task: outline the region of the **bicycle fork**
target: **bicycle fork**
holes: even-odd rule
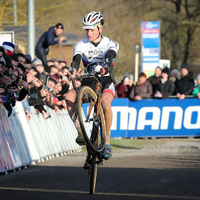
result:
[[[86,122],[88,122],[93,121],[98,128],[99,125],[99,121],[100,123],[99,119],[100,111],[100,106],[102,102],[102,97],[101,97],[99,92],[101,88],[100,85],[100,83],[97,83],[96,93],[97,95],[97,100],[95,103],[93,99],[92,102],[91,100],[87,114]],[[94,106],[94,113],[93,118],[89,118],[91,114],[93,106]],[[95,107],[94,105],[95,104]]]

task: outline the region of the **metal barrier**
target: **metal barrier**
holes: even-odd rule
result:
[[[31,113],[31,119],[32,120],[28,121],[25,114],[24,108],[21,102],[16,102],[16,106],[12,108],[14,109],[9,119],[7,116],[7,111],[1,105],[0,110],[0,172],[6,172],[6,173],[10,170],[14,170],[23,166],[25,167],[31,164],[35,164],[36,161],[40,162],[46,160],[62,155],[76,151],[80,151],[81,147],[75,143],[75,139],[78,133],[74,125],[69,116],[68,111],[62,110],[62,116],[58,115],[55,111],[47,107],[45,108],[52,117],[46,120],[45,120],[41,114],[37,114],[32,106],[30,107]]]
[[[27,122],[27,120],[22,103],[16,101],[16,105],[13,109],[13,112],[9,118],[7,118],[7,111],[0,107],[0,172],[6,172],[10,170],[13,170],[22,166],[26,166],[37,161],[44,161],[44,159],[50,159],[56,156],[66,154],[67,152],[80,151],[81,147],[74,142],[77,135],[77,131],[72,121],[69,116],[67,111],[62,110],[62,115],[60,116],[52,110],[46,106],[46,110],[53,116],[47,120],[44,119],[41,114],[36,113],[33,107],[30,107],[31,113],[31,120]],[[147,99],[139,101],[130,101],[127,99],[115,99],[112,103],[113,119],[111,129],[111,137],[114,138],[135,138],[158,137],[200,137],[200,101],[196,98],[188,98],[183,100],[173,99]],[[87,110],[87,103],[83,108],[84,112]]]

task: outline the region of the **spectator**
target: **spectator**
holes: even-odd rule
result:
[[[36,45],[35,49],[35,53],[38,58],[42,61],[43,65],[46,65],[47,61],[47,59],[46,57],[49,51],[49,46],[52,45],[58,44],[65,40],[65,37],[60,37],[59,40],[55,40],[55,38],[56,38],[63,32],[64,28],[64,27],[61,23],[57,23],[55,26],[50,27],[48,31],[44,32],[40,38],[39,39]]]
[[[26,63],[26,56],[22,53],[17,53],[16,55],[18,59],[18,62],[22,64],[23,65],[27,64]]]
[[[180,72],[176,69],[174,69],[171,71],[171,75],[170,80],[174,82],[176,81],[177,78],[178,80]]]
[[[43,83],[44,86],[46,83],[46,77],[47,77],[46,73],[44,69],[44,67],[41,60],[38,58],[37,58],[33,60],[33,63],[40,74],[40,79]]]
[[[59,69],[60,69],[60,64],[58,60],[57,62],[56,58],[54,61],[54,65]]]
[[[13,43],[9,42],[3,42],[2,46],[5,50],[5,52],[9,57],[9,55],[13,55],[13,53],[15,46]]]
[[[55,65],[51,65],[53,66],[50,66],[50,70],[49,75],[51,76],[58,73],[59,70],[58,69]]]
[[[131,92],[130,90],[129,99],[132,100],[142,100],[140,99],[150,98],[152,95],[152,86],[147,78],[145,73],[141,72],[139,75],[139,79],[134,87],[133,86]]]
[[[67,61],[64,59],[60,59],[59,62],[59,68],[62,69],[62,68],[67,66]]]
[[[175,87],[174,83],[170,80],[169,79],[169,69],[170,68],[166,67],[162,70],[162,76],[158,84],[158,89],[156,93],[155,95],[154,93],[154,97],[156,98],[160,98],[162,99],[167,98],[171,95],[172,95],[175,89]]]
[[[47,63],[48,67],[53,66],[51,65],[55,65],[54,60],[52,59],[48,60]]]
[[[30,54],[25,54],[25,56],[29,61],[30,59],[31,64],[32,62],[32,58]]]
[[[200,74],[198,74],[196,80],[197,78],[197,86],[192,93],[192,96],[193,94],[196,98],[197,96],[199,100],[200,98]]]
[[[185,99],[186,95],[191,95],[193,90],[194,85],[193,72],[189,72],[189,69],[188,64],[184,64],[181,69],[181,79],[177,79],[175,84],[176,96],[179,100]]]
[[[3,74],[3,72],[4,62],[0,60],[0,74],[4,75]]]
[[[9,46],[9,44],[8,43],[4,43],[4,47],[6,50],[6,53],[2,51],[0,77],[1,91],[5,91],[1,95],[1,103],[3,102],[4,107],[8,110],[8,118],[12,112],[12,107],[16,106],[15,105],[16,100],[21,101],[27,96],[28,92],[28,84],[26,80],[24,80],[25,72],[25,67],[19,61],[18,63],[18,58],[21,59],[21,62],[24,63],[24,54],[20,53],[16,55],[18,55],[18,57],[13,54],[13,49],[14,45]]]
[[[5,62],[5,64],[3,68],[3,71],[7,70],[11,68],[13,71],[14,69],[14,68],[12,64],[12,62],[9,56],[5,54],[6,55],[2,55],[4,56],[0,59]]]
[[[30,59],[26,57],[26,63],[24,65],[25,69],[25,73],[23,74],[27,75],[30,71],[32,64],[31,60]]]
[[[155,72],[156,73],[152,76],[148,78],[148,79],[152,86],[153,92],[153,97],[155,93],[156,93],[158,89],[158,82],[160,81],[161,77],[162,69],[160,67],[156,67]]]
[[[40,75],[38,71],[34,68],[31,69],[32,73],[31,75],[31,71],[27,76],[27,77],[29,84],[29,93],[28,102],[30,106],[34,106],[37,112],[42,114],[44,119],[48,119],[49,114],[47,112],[44,107],[46,99],[48,94],[48,90],[45,88],[44,88],[42,83],[40,80]],[[35,74],[34,76],[32,75]]]
[[[67,76],[69,69],[67,66],[62,68],[63,74],[63,76]]]
[[[20,73],[20,75],[25,75],[26,70],[23,64],[19,63],[18,62],[17,68],[19,69]]]
[[[54,88],[54,92],[53,90],[54,94],[53,98],[54,108],[55,112],[58,112],[61,116],[61,109],[63,109],[63,107],[66,111],[67,107],[65,99],[65,96],[64,96],[68,91],[66,90],[65,92],[62,84],[62,83],[61,79],[56,85]]]
[[[16,106],[15,105],[16,100],[19,98],[19,90],[20,74],[18,69],[17,69],[10,71],[11,70],[6,70],[6,73],[4,73],[8,78],[9,76],[9,81],[4,87],[5,90],[4,95],[5,97],[1,99],[5,101],[3,104],[6,109],[7,109],[8,113],[8,118],[11,115],[12,111],[12,107]]]
[[[16,69],[18,65],[19,62],[17,57],[15,56],[17,55],[12,54],[14,55],[10,55],[9,57],[11,60],[12,65],[14,69]]]
[[[128,73],[126,73],[120,83],[117,84],[115,88],[116,92],[118,98],[128,98],[131,90],[132,88],[133,86],[134,88],[133,81],[131,79],[131,75]]]

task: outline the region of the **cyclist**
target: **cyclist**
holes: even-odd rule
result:
[[[72,73],[71,78],[75,77],[77,72],[78,72],[81,59],[84,65],[85,70],[90,71],[89,67],[93,63],[105,63],[105,68],[101,69],[102,74],[106,68],[110,71],[112,70],[114,62],[114,58],[116,57],[119,47],[118,43],[102,35],[104,20],[103,15],[99,12],[94,11],[85,15],[82,21],[84,26],[83,27],[85,30],[86,38],[79,42],[75,44],[74,49],[74,53],[73,60],[71,64],[71,69]],[[103,153],[104,158],[107,159],[111,158],[112,156],[110,145],[110,132],[112,121],[112,117],[111,102],[113,101],[115,94],[115,89],[113,83],[109,83],[103,88],[102,97],[102,105],[105,117],[106,127],[106,144],[105,149]],[[80,145],[85,143],[83,134],[82,134],[79,123],[76,116],[76,93],[73,89],[67,93],[66,98],[69,113],[76,126],[79,133],[77,139],[76,137],[76,142]],[[95,70],[95,65],[93,67]]]

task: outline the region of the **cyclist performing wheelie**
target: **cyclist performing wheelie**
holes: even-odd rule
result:
[[[107,71],[112,72],[115,57],[116,57],[119,47],[118,43],[102,35],[104,20],[103,15],[99,12],[94,11],[85,15],[83,19],[83,27],[85,30],[86,38],[74,45],[74,53],[73,60],[71,64],[71,78],[75,77],[78,70],[82,58],[85,69],[85,71],[89,73],[93,71],[100,71],[102,75]],[[105,159],[111,159],[112,155],[110,144],[110,132],[112,121],[112,117],[111,102],[113,101],[115,94],[115,90],[113,82],[108,82],[102,86],[102,100],[101,104],[102,106],[105,119],[105,129],[106,127],[105,136],[105,141],[106,145],[102,155]],[[67,103],[70,116],[74,122],[76,126],[79,134],[75,141],[80,145],[84,145],[85,141],[79,122],[76,111],[77,94],[75,90],[70,90],[67,94],[65,99]]]

